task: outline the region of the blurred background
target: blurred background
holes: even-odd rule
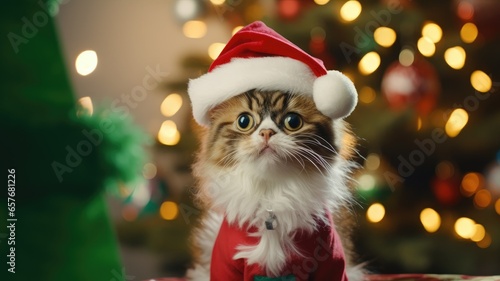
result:
[[[367,1],[291,0],[162,0],[125,1],[72,0],[61,1],[55,17],[66,65],[80,108],[90,115],[99,106],[128,115],[153,140],[147,148],[147,159],[141,168],[141,184],[120,184],[117,192],[108,192],[107,201],[126,274],[139,280],[163,276],[182,276],[190,262],[188,234],[201,212],[192,202],[193,179],[190,174],[197,143],[186,87],[188,80],[205,73],[231,36],[244,25],[259,19],[314,56],[323,60],[327,68],[340,70],[353,80],[359,93],[359,106],[347,119],[359,140],[357,162],[364,168],[355,173],[358,204],[355,209],[359,227],[355,232],[355,244],[361,263],[366,261],[369,269],[379,273],[448,273],[478,275],[500,275],[500,86],[500,2],[493,0],[371,0]]]

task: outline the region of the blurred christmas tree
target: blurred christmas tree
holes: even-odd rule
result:
[[[309,53],[323,60],[328,69],[339,69],[354,81],[359,93],[359,107],[348,119],[359,138],[359,162],[365,167],[356,175],[360,202],[357,246],[362,260],[366,260],[374,271],[384,273],[409,272],[458,273],[477,275],[498,274],[500,261],[500,128],[499,94],[500,54],[497,50],[500,42],[500,2],[488,0],[425,1],[395,0],[345,1],[309,0],[244,1],[240,0],[176,0],[173,6],[185,35],[191,38],[203,37],[210,19],[217,19],[227,26],[228,34],[255,20],[261,20]],[[183,160],[181,166],[174,170],[188,176],[195,141],[188,109],[181,114],[185,126],[176,126],[175,122],[167,120],[159,133],[157,151],[168,151]],[[176,107],[179,100],[185,100],[187,80],[205,72],[224,46],[224,42],[213,42],[206,54],[191,54],[180,61],[185,72],[185,78],[165,83],[168,91],[179,93],[178,97],[166,96],[165,110]],[[197,214],[187,188],[173,196],[167,192],[159,196],[153,210],[164,215],[160,207],[168,200],[176,201],[170,207],[190,215]],[[176,229],[185,235],[192,219],[183,215],[172,222],[163,233]],[[178,128],[184,128],[181,143]],[[174,246],[162,245],[163,250]]]

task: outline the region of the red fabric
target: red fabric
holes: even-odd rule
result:
[[[246,58],[269,57],[275,56],[288,57],[300,61],[309,66],[317,78],[328,73],[322,61],[309,55],[298,47],[260,21],[256,21],[240,30],[232,37],[218,57],[209,68],[209,72],[219,66],[230,62],[234,58]]]
[[[303,256],[294,255],[288,259],[287,263],[280,276],[294,275],[297,281],[323,281],[327,280],[340,281],[346,281],[345,262],[343,250],[340,239],[334,228],[321,224],[316,232],[310,235],[300,231],[296,233],[294,240]],[[253,227],[248,232],[240,228],[236,225],[230,225],[224,220],[215,243],[212,255],[211,266],[211,281],[219,281],[236,280],[253,281],[255,276],[266,276],[265,270],[256,264],[248,265],[245,260],[241,259],[234,260],[233,257],[236,253],[236,247],[239,245],[256,245],[260,238],[248,236],[249,232],[253,232],[257,230]]]

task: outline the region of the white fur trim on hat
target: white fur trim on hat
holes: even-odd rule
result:
[[[350,79],[338,71],[328,71],[327,75],[323,75],[315,80],[313,88],[313,99],[319,111],[333,119],[344,118],[351,114],[357,103],[357,92],[354,85]]]
[[[228,63],[221,65],[198,78],[189,81],[188,92],[192,105],[194,119],[201,125],[209,126],[208,112],[217,105],[233,97],[253,89],[273,91],[279,90],[291,93],[312,96],[319,110],[324,114],[332,118],[339,118],[347,116],[353,110],[357,100],[356,91],[351,81],[339,72],[331,71],[318,79],[307,65],[297,60],[286,57],[261,57],[259,58],[234,58]]]

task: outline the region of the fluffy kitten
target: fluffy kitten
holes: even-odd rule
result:
[[[259,264],[271,276],[278,276],[290,254],[300,255],[294,244],[294,238],[297,232],[312,233],[322,224],[329,224],[329,218],[333,215],[334,225],[341,238],[346,256],[349,279],[354,280],[359,279],[359,270],[349,271],[351,260],[349,235],[352,221],[350,207],[352,200],[351,191],[348,187],[349,175],[354,166],[350,159],[354,151],[354,139],[343,120],[333,120],[318,111],[311,97],[279,92],[264,92],[252,90],[225,101],[210,111],[210,126],[203,135],[201,149],[194,167],[194,174],[198,181],[197,201],[206,212],[193,236],[193,241],[197,250],[195,267],[189,270],[187,275],[190,280],[209,280],[212,249],[224,216],[229,224],[235,224],[246,230],[253,228],[256,232],[249,234],[259,239],[258,245],[238,245],[234,259],[245,259],[248,264]],[[274,230],[266,229],[266,221],[270,216],[270,209],[275,216],[277,223]]]

